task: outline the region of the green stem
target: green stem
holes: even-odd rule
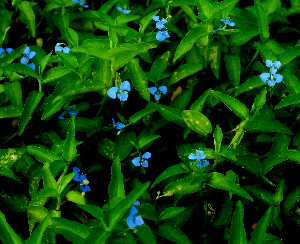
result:
[[[259,54],[259,51],[256,51],[256,52],[251,60],[246,67],[244,71],[244,72],[248,71],[248,70],[252,64]]]

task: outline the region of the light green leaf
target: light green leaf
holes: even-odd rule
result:
[[[31,6],[31,2],[27,1],[23,1],[18,3],[18,7],[20,11],[21,15],[21,21],[25,23],[27,25],[32,37],[34,38],[36,35],[36,29],[35,18],[35,14]]]
[[[269,39],[270,35],[268,23],[268,17],[266,12],[260,0],[254,0],[254,4],[256,12],[256,17],[257,17],[260,34],[260,36],[263,42],[267,41]]]
[[[6,220],[5,216],[0,210],[0,238],[2,242],[3,243],[18,244],[22,244],[22,242],[19,237],[14,231],[12,227],[10,226]]]
[[[63,152],[63,158],[67,161],[73,161],[76,156],[77,156],[77,152],[75,140],[75,115],[72,115],[68,128],[68,130],[65,142],[64,141]]]
[[[189,128],[201,135],[204,136],[212,132],[212,127],[211,123],[207,117],[203,114],[199,112],[191,110],[185,110],[182,112],[182,116],[185,122]]]
[[[244,211],[242,202],[239,200],[238,199],[236,206],[236,208],[233,214],[231,223],[230,236],[229,244],[247,244],[247,239],[243,221],[244,215]]]

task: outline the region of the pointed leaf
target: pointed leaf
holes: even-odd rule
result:
[[[10,226],[6,220],[5,216],[0,210],[0,238],[2,242],[3,243],[18,244],[22,244],[22,242],[19,237],[14,231],[12,227]]]
[[[49,222],[50,216],[49,214],[43,221],[44,222],[40,223],[38,227],[33,231],[29,237],[26,242],[26,244],[42,244],[43,235],[45,231],[47,228]]]
[[[212,126],[209,120],[206,116],[199,112],[191,110],[185,110],[182,112],[182,116],[185,122],[189,128],[201,135],[205,136],[210,133],[212,132]]]
[[[230,236],[230,241],[227,243],[232,244],[247,244],[247,239],[243,221],[244,215],[244,211],[242,202],[239,200],[238,199],[236,206],[236,208],[233,214],[231,223]]]
[[[267,41],[269,39],[270,35],[268,23],[268,17],[266,11],[263,6],[263,4],[259,1],[261,0],[254,0],[254,4],[256,12],[256,15],[260,32],[260,36],[263,42]]]
[[[157,234],[162,237],[167,239],[178,244],[192,244],[192,243],[186,235],[177,227],[167,223],[162,223],[164,224],[159,225]]]

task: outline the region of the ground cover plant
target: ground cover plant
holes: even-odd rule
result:
[[[158,244],[176,243],[183,244],[196,243],[265,244],[294,243],[298,238],[300,219],[300,185],[299,181],[300,145],[300,81],[299,63],[300,49],[300,0],[258,0],[250,1],[228,0],[146,0],[129,1],[125,0],[38,0],[0,0],[0,137],[0,238],[3,244],[74,243],[78,244],[131,243]]]

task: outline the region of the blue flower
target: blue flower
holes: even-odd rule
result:
[[[166,94],[167,90],[167,87],[165,86],[161,86],[161,88],[160,86],[158,90],[156,87],[153,87],[149,88],[149,90],[152,95],[154,95],[155,99],[158,100],[161,98],[161,93]]]
[[[112,117],[113,122],[113,126],[117,128],[115,129],[121,129],[125,127],[125,125],[121,123],[117,122],[116,124],[115,121]]]
[[[203,160],[202,164],[201,161],[197,161],[196,164],[198,166],[201,168],[205,167],[209,165],[209,162],[207,160]]]
[[[196,165],[197,165],[201,168],[202,168],[209,165],[209,162],[207,160],[203,160],[204,159],[206,158],[206,155],[203,154],[205,153],[201,150],[196,150],[196,155],[192,153],[187,157],[190,159],[197,159]],[[203,161],[202,163],[201,161],[202,159]]]
[[[152,19],[157,22],[156,24],[156,28],[158,28],[160,30],[165,28],[167,28],[163,25],[167,23],[167,20],[165,19],[159,20],[159,16],[153,16]]]
[[[234,22],[230,22],[228,19],[224,20],[225,19],[219,19],[224,22],[228,25],[230,26],[234,26],[236,24]]]
[[[57,118],[62,119],[66,119],[62,116],[64,115],[61,115]]]
[[[134,227],[139,226],[143,224],[144,223],[143,219],[139,216],[134,216],[138,213],[138,209],[137,211],[136,207],[132,206],[131,205],[130,214],[127,219],[127,224],[129,228],[136,228]],[[134,201],[136,202],[132,204],[134,205],[140,205],[140,203],[137,199],[137,201]]]
[[[70,50],[70,48],[66,47],[61,47],[60,44],[57,44],[55,47],[55,52],[60,51],[58,52],[62,52],[68,54]]]
[[[145,159],[149,159],[151,157],[151,153],[149,152],[147,152],[142,155],[142,159],[139,157],[134,158],[132,161],[132,162],[135,166],[139,166],[142,165],[144,167],[148,167],[148,161]]]
[[[85,5],[85,1],[75,0],[73,0],[74,3],[78,3],[83,7],[88,8],[89,6],[90,5]]]
[[[9,53],[13,51],[13,49],[11,48],[7,48],[6,50],[2,48],[0,48],[0,53],[1,57],[3,57],[7,55]]]
[[[20,62],[24,64],[28,64],[29,60],[29,59],[33,58],[36,54],[36,52],[32,51],[31,52],[29,47],[26,47],[23,53],[23,57],[22,57]]]
[[[156,37],[157,40],[159,41],[163,41],[165,39],[170,37],[168,32],[166,31],[158,31]]]
[[[130,10],[126,10],[124,9],[123,11],[121,7],[117,7],[118,10],[126,14],[128,14],[132,11]]]
[[[107,91],[107,95],[112,98],[115,99],[116,99],[117,96],[121,101],[125,101],[127,100],[129,95],[128,96],[128,91],[132,90],[131,89],[129,81],[127,81],[127,80],[123,82],[120,87],[121,92],[118,91],[120,90],[116,87],[112,87]]]
[[[69,115],[72,117],[73,114],[75,117],[77,116],[79,112],[75,110],[74,111],[71,107],[70,109],[70,105],[67,109],[69,110]]]
[[[75,176],[72,179],[80,183],[80,189],[85,192],[86,192],[91,190],[89,186],[88,187],[89,181],[88,182],[87,177],[83,174],[79,175],[80,169],[76,167],[73,167],[73,172],[76,172]]]
[[[276,74],[277,70],[277,69],[281,67],[281,62],[279,61],[275,61],[274,63],[270,60],[266,60],[266,66],[270,68],[270,69],[269,73],[262,73],[260,76],[261,80],[265,82],[268,81],[268,85],[270,86],[274,86],[276,83],[280,83],[283,79],[283,76],[279,74]]]

